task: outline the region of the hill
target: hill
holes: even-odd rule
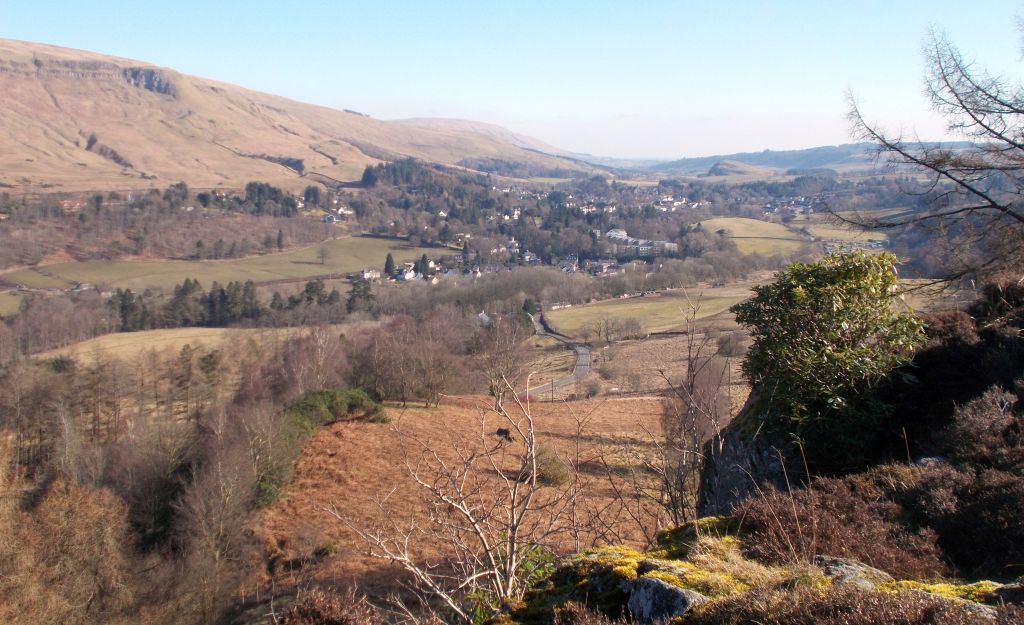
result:
[[[766,175],[770,173],[770,170],[738,161],[726,159],[718,162],[711,167],[707,172],[707,176],[733,176],[740,175],[744,176],[759,175]]]
[[[177,72],[142,62],[29,42],[0,39],[0,188],[24,191],[72,191],[162,187],[180,180],[199,188],[237,188],[254,179],[294,189],[314,182],[335,183],[357,179],[366,165],[407,156],[448,165],[501,162],[536,175],[589,171],[585,164],[545,153],[547,146],[496,127],[471,123],[388,122],[357,113],[307,104]]]
[[[750,165],[784,170],[795,169],[807,169],[865,167],[873,165],[872,145],[865,143],[834,145],[798,150],[766,150],[759,152],[740,153],[681,159],[658,164],[651,167],[652,171],[679,173],[703,173],[723,161],[729,161]]]
[[[771,150],[700,157],[686,158],[650,165],[646,168],[654,172],[682,174],[702,174],[720,163],[726,161],[779,170],[783,173],[799,174],[812,171],[833,170],[837,172],[869,171],[877,167],[875,145],[870,143],[854,143],[794,150]],[[950,142],[942,144],[946,147],[962,149],[971,147],[970,142]],[[939,145],[932,143],[925,143],[929,146]]]

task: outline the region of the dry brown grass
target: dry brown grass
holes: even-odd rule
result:
[[[594,369],[605,377],[604,386],[606,392],[640,395],[656,395],[665,393],[674,385],[678,385],[685,377],[687,364],[686,347],[688,338],[684,335],[671,336],[652,336],[645,339],[619,342],[607,348],[594,350]],[[730,374],[727,379],[730,404],[735,412],[744,404],[750,391],[741,369],[742,358],[733,356],[730,360]],[[719,332],[731,332],[736,330],[735,324],[725,320],[715,325],[724,329]],[[713,341],[710,348],[713,354],[715,344]]]
[[[399,429],[445,453],[453,439],[470,439],[480,432],[481,416],[494,400],[478,396],[448,398],[436,409],[390,407],[387,412],[393,424],[341,423],[320,429],[307,444],[291,478],[277,502],[258,516],[255,531],[268,560],[285,561],[309,558],[308,549],[329,545],[333,554],[302,573],[308,579],[324,582],[357,581],[369,595],[380,595],[395,589],[395,571],[367,555],[367,548],[354,532],[331,516],[325,508],[331,504],[364,528],[380,521],[373,498],[388,494],[389,508],[422,520],[428,518],[426,504],[404,467],[401,451],[403,439]],[[578,441],[583,477],[589,484],[581,525],[588,526],[593,511],[609,505],[614,497],[597,458],[629,440],[637,445],[657,429],[663,404],[657,399],[619,399],[532,404],[538,431],[538,442],[553,449],[563,458],[576,458]],[[625,518],[613,520],[620,537],[631,537],[636,544],[643,540]],[[485,432],[492,432],[501,423],[494,414],[485,419]],[[279,572],[279,584],[297,582],[294,574]],[[424,536],[424,544],[416,546],[420,554],[429,554],[428,537]],[[577,423],[586,422],[577,438]],[[590,532],[589,539],[596,538],[596,532]]]

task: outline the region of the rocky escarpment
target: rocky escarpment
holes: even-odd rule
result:
[[[155,68],[137,67],[130,67],[122,70],[122,75],[127,82],[133,86],[164,95],[175,97],[177,94],[177,89],[172,76],[167,72],[163,70]]]
[[[0,58],[0,73],[34,76],[45,79],[66,78],[81,80],[102,80],[124,82],[134,87],[160,94],[175,97],[178,92],[173,72],[155,67],[136,66],[124,67],[113,62],[94,60],[71,60],[35,56],[30,60],[6,59]]]

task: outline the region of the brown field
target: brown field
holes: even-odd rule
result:
[[[89,361],[97,354],[129,360],[149,350],[163,351],[168,350],[178,351],[187,344],[193,347],[201,346],[216,348],[228,342],[239,343],[245,340],[280,335],[289,331],[294,332],[294,328],[275,329],[195,328],[175,328],[107,334],[64,347],[37,354],[35,358],[46,359],[61,355],[66,355],[84,362]]]
[[[492,432],[501,424],[495,415],[484,416],[491,399],[487,397],[447,398],[438,409],[388,408],[393,424],[341,423],[319,429],[308,442],[291,480],[286,484],[277,502],[259,515],[255,534],[267,557],[299,558],[318,546],[331,545],[334,553],[309,570],[283,575],[279,583],[297,582],[296,575],[318,582],[341,583],[358,580],[362,590],[372,594],[394,588],[395,572],[381,561],[368,556],[366,546],[350,528],[327,513],[327,507],[334,506],[359,527],[369,527],[383,520],[373,499],[386,495],[391,519],[425,521],[428,509],[403,464],[401,450],[414,436],[449,458],[453,440],[471,444],[484,418],[483,432]],[[616,450],[628,442],[640,448],[658,426],[663,407],[659,399],[613,399],[596,401],[561,402],[532,405],[540,443],[553,447],[561,457],[575,458],[577,424],[583,421],[580,451],[583,478],[588,484],[585,508],[580,509],[582,525],[593,521],[592,512],[611,503],[614,496],[596,459],[605,454],[614,466]],[[642,544],[642,535],[622,517],[608,518],[623,541]],[[488,445],[494,438],[487,434]]]

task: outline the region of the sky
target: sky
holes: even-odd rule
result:
[[[279,2],[219,0],[164,2],[118,2],[102,0],[0,0],[0,37],[39,42],[130,58],[307,102],[360,111],[378,118],[451,117],[495,123],[572,152],[631,158],[676,158],[768,149],[794,149],[851,142],[847,95],[852,92],[868,120],[934,140],[947,137],[941,120],[930,112],[924,90],[924,44],[930,28],[946,33],[978,65],[1016,78],[1021,75],[1021,38],[1017,18],[1024,15],[1024,4],[1008,0],[769,1],[695,2],[688,1],[446,1]]]

